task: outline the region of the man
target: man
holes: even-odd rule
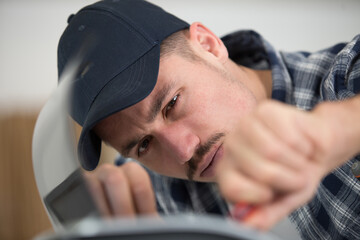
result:
[[[87,65],[74,83],[72,117],[83,126],[79,144],[80,159],[85,170],[94,170],[98,163],[101,139],[125,156],[136,159],[147,168],[152,184],[146,170],[135,163],[126,163],[119,167],[104,164],[88,175],[91,188],[101,212],[106,216],[116,215],[157,214],[157,210],[167,213],[191,209],[196,212],[228,214],[227,204],[247,203],[254,207],[252,213],[243,220],[245,224],[261,229],[268,229],[289,213],[304,239],[359,239],[360,185],[350,168],[359,160],[360,144],[360,96],[356,95],[360,90],[360,41],[358,36],[347,44],[340,44],[316,53],[278,53],[259,34],[249,31],[239,31],[220,39],[201,23],[188,24],[157,7],[142,1],[113,1],[101,2],[88,6],[69,19],[69,24],[59,43],[59,74],[63,69],[65,64],[89,37],[97,44],[87,55]]]

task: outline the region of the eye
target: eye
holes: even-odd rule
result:
[[[148,137],[144,139],[140,142],[138,149],[138,155],[139,157],[147,151],[149,146],[150,142],[151,139]]]
[[[165,112],[165,116],[167,116],[168,112],[168,111],[172,110],[172,109],[175,105],[179,95],[177,95],[173,97],[166,107]]]

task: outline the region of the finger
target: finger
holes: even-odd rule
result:
[[[131,216],[135,216],[136,213],[128,180],[126,175],[121,167],[110,166],[106,165],[105,167],[100,168],[97,174],[99,178],[103,185],[105,193],[108,199],[110,209],[113,215],[118,216],[125,216],[129,217]]]
[[[275,161],[283,165],[297,170],[302,169],[304,162],[308,160],[302,154],[298,153],[290,147],[285,143],[278,136],[274,135],[273,131],[265,125],[258,119],[251,118],[246,121],[248,122],[241,127],[241,133],[238,135],[240,139],[231,141],[235,144],[238,143],[244,145],[248,148],[252,149],[265,159]]]
[[[232,155],[228,157],[232,159],[233,167],[240,173],[247,177],[259,182],[261,184],[267,185],[272,187],[277,191],[284,192],[293,191],[303,187],[305,183],[300,174],[293,170],[276,162],[265,159],[252,150],[243,146],[238,147],[232,146],[232,148],[228,153]]]
[[[138,164],[134,162],[130,162],[125,164],[123,168],[126,175],[129,181],[130,187],[135,205],[136,212],[140,214],[157,214],[156,203],[154,193],[151,182],[149,176],[145,170]]]
[[[252,227],[262,230],[268,230],[285,217],[287,216],[296,209],[305,204],[313,197],[318,187],[318,185],[321,179],[321,168],[310,162],[304,169],[304,171],[302,174],[303,178],[307,180],[307,182],[303,188],[293,192],[287,193],[283,195],[279,195],[270,202],[261,205],[257,205],[252,214],[242,221],[244,223]]]
[[[224,168],[218,170],[222,172],[217,175],[217,182],[221,193],[224,198],[231,203],[245,202],[254,204],[266,202],[270,201],[273,196],[272,190],[267,187],[251,180],[251,179],[245,177],[240,173],[230,168],[226,170]]]
[[[90,193],[94,200],[96,206],[102,217],[110,217],[111,213],[109,207],[108,201],[104,192],[104,190],[101,183],[100,182],[96,177],[94,173],[90,172],[84,172],[83,175],[84,179],[86,182],[87,187]]]
[[[256,113],[256,114],[264,125],[267,126],[270,131],[285,143],[297,152],[305,156],[311,156],[314,149],[312,142],[299,130],[296,120],[299,115],[305,115],[309,113],[286,105],[275,101],[267,101],[266,103],[261,105]]]

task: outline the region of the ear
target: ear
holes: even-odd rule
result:
[[[189,31],[190,37],[190,41],[193,45],[195,48],[199,48],[200,51],[205,51],[212,54],[218,58],[223,59],[227,59],[228,57],[228,52],[225,46],[219,37],[218,37],[210,30],[202,24],[198,22],[195,22],[190,25]]]

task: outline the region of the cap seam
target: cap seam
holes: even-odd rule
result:
[[[93,104],[99,95],[107,85],[115,79],[118,75],[122,73],[125,69],[124,70],[118,73],[109,80],[98,92],[91,102],[90,106],[89,107],[87,112],[89,112],[93,105]],[[135,61],[128,65],[126,69],[130,67],[143,57],[145,55],[150,52],[152,49],[158,45],[155,45],[143,54],[137,59]],[[87,121],[88,121],[87,117],[83,124],[84,126]],[[94,126],[90,126],[90,130],[92,127]]]
[[[93,7],[88,7],[81,10],[79,12],[91,11],[100,12],[100,13],[104,11],[105,12],[116,18],[120,19],[127,27],[130,31],[138,33],[141,37],[149,43],[154,45],[158,44],[158,40],[153,39],[147,34],[146,33],[135,28],[133,25],[136,25],[130,19],[119,16],[110,10],[103,6],[95,6],[97,7],[91,6]],[[128,23],[131,22],[132,24]],[[140,29],[139,25],[138,28]]]
[[[105,84],[102,86],[100,91],[93,97],[89,107],[86,112],[89,112],[94,102],[102,90],[115,78],[126,69],[131,66],[137,61],[151,50],[156,46],[157,46],[159,42],[148,40],[152,38],[144,36],[145,35],[134,28],[134,27],[121,17],[113,13],[104,7],[98,7],[100,6],[96,7],[88,7],[81,10],[76,14],[87,12],[85,11],[91,11],[95,12],[104,13],[104,12],[110,15],[114,18],[121,21],[128,30],[136,34],[133,35],[139,36],[147,43],[149,44],[151,48],[145,52],[139,57],[136,59],[130,64],[129,64],[120,71],[113,75],[111,79]]]

